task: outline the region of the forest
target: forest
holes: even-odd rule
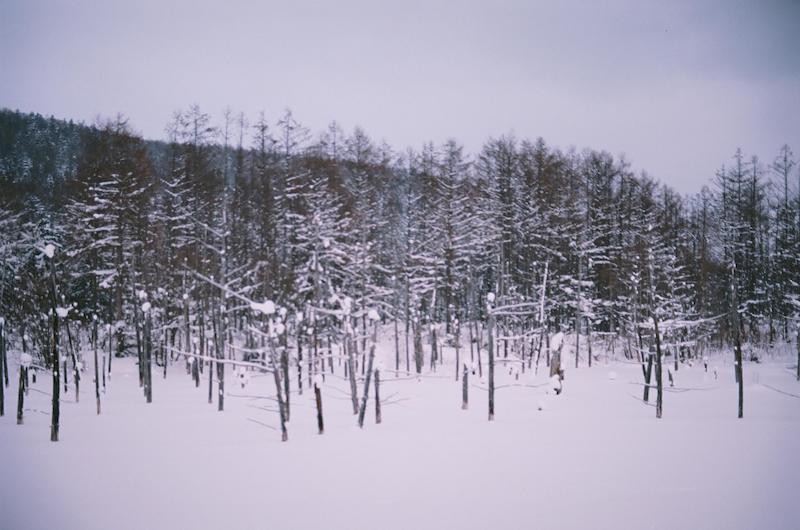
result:
[[[337,373],[348,381],[353,410],[362,425],[371,383],[377,392],[380,377],[374,359],[378,332],[390,338],[392,362],[382,370],[396,377],[448,371],[455,381],[462,380],[466,408],[468,375],[488,373],[489,419],[494,417],[495,366],[517,373],[545,366],[559,380],[565,367],[593,366],[602,351],[641,365],[645,402],[652,386],[660,418],[663,386],[684,363],[708,363],[707,351],[721,351],[733,361],[738,386],[738,416],[743,417],[743,367],[778,345],[800,345],[800,173],[789,145],[762,159],[737,149],[696,195],[684,196],[605,151],[552,148],[544,139],[489,138],[477,154],[469,154],[455,139],[401,152],[373,140],[360,127],[347,134],[335,122],[319,134],[310,132],[287,110],[272,120],[262,114],[254,121],[227,109],[218,122],[196,105],[176,112],[166,128],[167,142],[141,139],[122,115],[90,126],[8,110],[0,112],[0,358],[7,388],[10,347],[20,352],[18,422],[23,422],[23,395],[32,371],[52,374],[51,440],[59,440],[59,391],[89,378],[100,414],[101,394],[114,359],[134,357],[145,399],[152,400],[153,378],[173,365],[185,369],[198,387],[208,379],[208,400],[224,410],[226,374],[242,378],[245,370],[271,374],[285,441],[292,392],[316,391],[319,433],[324,431],[319,380]],[[445,363],[445,347],[456,356]]]

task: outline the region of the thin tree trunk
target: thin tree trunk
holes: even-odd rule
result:
[[[212,315],[213,337],[215,351],[217,374],[217,393],[218,411],[224,411],[224,372],[225,368],[224,357],[224,337],[221,328],[221,315],[217,313]]]
[[[375,369],[375,414],[376,424],[380,424],[382,421],[381,409],[380,392],[380,371],[377,369]]]
[[[462,410],[468,410],[468,379],[469,371],[465,362],[463,367],[462,388]]]
[[[23,422],[24,400],[26,388],[27,372],[27,367],[21,365],[19,368],[18,397],[17,406],[17,424],[22,426]]]
[[[152,339],[151,335],[152,331],[152,318],[149,309],[145,317],[145,325],[143,341],[144,370],[145,386],[145,395],[147,404],[152,402]]]
[[[358,414],[358,405],[357,388],[355,374],[353,346],[353,340],[348,332],[345,338],[345,347],[347,351],[347,367],[351,393],[351,398],[353,409],[353,414]]]
[[[111,364],[113,355],[112,326],[109,322],[108,329],[108,376],[110,381],[111,375]],[[105,386],[105,376],[104,378],[104,388]]]
[[[298,392],[299,395],[302,395],[303,391],[302,372],[303,354],[302,356],[302,334],[300,328],[302,327],[300,323],[298,323],[297,336],[297,370]]]
[[[96,314],[93,321],[94,364],[96,399],[96,409],[98,416],[101,412],[100,391],[100,373],[98,363],[98,324]]]
[[[575,333],[576,337],[575,348],[575,368],[579,368],[579,354],[580,332],[582,317],[582,305],[581,301],[582,297],[581,293],[582,291],[582,279],[583,274],[582,269],[582,262],[579,254],[578,256],[578,277],[576,310],[575,323]]]
[[[395,350],[395,373],[397,378],[399,376],[400,356],[399,341],[399,337],[398,322],[397,313],[395,310],[394,321],[394,328]]]
[[[735,374],[738,385],[738,418],[743,418],[743,365],[739,317],[738,312],[738,301],[735,272],[735,264],[731,268],[731,320],[733,325],[734,337],[735,369]]]
[[[482,334],[480,330],[476,320],[475,326],[477,338],[476,345],[476,353],[478,368],[478,374],[481,379],[483,374],[482,371],[481,346],[482,338]]]
[[[282,396],[279,365],[277,357],[275,353],[274,346],[270,340],[270,354],[276,391],[276,395],[278,402],[280,424],[281,426],[281,438],[283,442],[288,441],[288,433],[286,427],[286,420],[284,401]]]
[[[416,373],[421,375],[424,361],[424,354],[421,335],[421,324],[417,322],[412,323],[414,338],[414,354]]]
[[[314,384],[314,388],[316,408],[317,416],[318,434],[323,434],[324,432],[323,411],[322,404],[321,390],[319,386],[315,380]]]
[[[458,381],[459,379],[460,357],[460,321],[456,321],[455,340],[455,351],[456,355],[455,362],[455,380]]]
[[[643,375],[645,382],[643,394],[643,400],[648,403],[649,399],[649,395],[653,364],[653,355],[648,353],[647,360],[647,365],[642,364]]]
[[[289,357],[288,348],[286,343],[288,334],[283,332],[281,339],[283,346],[280,356],[280,367],[283,372],[284,398],[285,403],[284,412],[286,421],[290,421],[290,389],[289,366]]]
[[[67,334],[68,340],[71,359],[73,363],[74,381],[76,398],[76,402],[79,402],[79,397],[80,373],[78,367],[78,363],[74,345],[68,321],[64,323]],[[64,369],[66,373],[66,359]]]
[[[377,323],[376,323],[373,330],[372,343],[370,347],[367,363],[365,377],[364,389],[362,397],[362,401],[358,416],[358,421],[359,427],[363,428],[363,424],[367,405],[370,383],[374,361],[377,336]]]
[[[51,442],[57,442],[59,438],[60,398],[59,351],[58,345],[59,327],[57,310],[57,295],[55,269],[55,265],[53,259],[49,259],[51,279],[51,295],[52,329],[53,333],[52,342],[51,360],[52,366],[52,382],[53,386],[52,393],[51,432]]]
[[[0,318],[0,367],[5,375],[5,386],[8,386],[8,366],[7,348],[5,338],[5,322],[2,316]],[[0,389],[0,416],[3,415],[4,390]],[[4,386],[1,383],[0,386]]]
[[[213,374],[214,364],[213,360],[209,357],[207,366],[208,376],[208,403],[213,405]]]
[[[5,364],[5,351],[4,331],[3,324],[4,323],[0,322],[0,374]],[[5,385],[0,381],[0,417],[4,416]]]
[[[490,307],[487,322],[488,344],[488,420],[493,422],[494,416],[494,393],[495,389],[494,372],[495,365],[494,360],[495,355],[494,348],[494,317],[491,311]]]
[[[653,310],[652,319],[653,317],[656,346],[656,383],[657,387],[656,406],[656,417],[661,419],[663,410],[663,384],[662,361],[662,355],[660,337],[657,318]]]

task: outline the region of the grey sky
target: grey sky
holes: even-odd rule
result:
[[[771,161],[783,143],[789,143],[800,156],[800,1],[752,0],[685,1],[667,0],[554,1],[307,1],[77,1],[0,0],[0,106],[88,121],[122,112],[145,137],[160,138],[173,111],[195,102],[218,118],[226,105],[254,117],[263,109],[274,120],[287,105],[301,122],[317,133],[335,118],[348,131],[360,124],[376,140],[384,139],[398,149],[453,137],[475,153],[487,137],[514,131],[520,138],[541,136],[552,145],[596,148],[625,154],[637,169],[643,169],[682,192],[696,192],[738,146]]]

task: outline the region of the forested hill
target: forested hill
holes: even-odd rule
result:
[[[59,296],[74,307],[73,318],[90,319],[92,314],[118,327],[120,354],[130,347],[139,300],[146,294],[158,305],[165,329],[175,329],[188,307],[194,320],[211,308],[215,296],[226,301],[229,320],[243,326],[250,312],[229,300],[233,291],[254,300],[274,300],[300,320],[314,317],[319,334],[338,332],[332,315],[348,299],[356,315],[373,309],[415,331],[436,324],[451,334],[457,323],[483,318],[490,292],[506,304],[534,304],[542,309],[520,316],[512,326],[625,337],[629,355],[648,338],[654,317],[662,322],[667,341],[685,356],[710,340],[773,341],[787,339],[800,290],[800,224],[797,167],[787,146],[766,162],[735,152],[699,195],[685,198],[603,151],[558,151],[539,139],[528,141],[508,136],[488,140],[478,154],[469,157],[455,140],[401,153],[374,142],[360,128],[346,135],[336,124],[314,136],[286,112],[273,123],[262,116],[252,123],[230,113],[217,125],[196,106],[174,115],[167,142],[144,141],[120,119],[95,128],[6,110],[0,111],[0,301],[7,320],[46,341],[50,278],[42,248],[52,242]]]

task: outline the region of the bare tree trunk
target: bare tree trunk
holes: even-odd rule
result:
[[[108,366],[107,364],[108,370],[108,377],[110,381],[111,375],[111,360],[113,356],[112,333],[112,326],[110,323],[108,326]],[[106,385],[105,378],[106,373],[104,369],[104,389]]]
[[[481,378],[483,374],[482,370],[481,347],[482,338],[482,334],[479,328],[476,320],[475,325],[477,339],[476,344],[476,353],[478,369],[478,373]]]
[[[162,339],[160,343],[161,355],[163,363],[163,379],[166,379],[167,375],[168,360],[166,344],[167,338],[168,333],[165,332],[162,337]],[[173,348],[174,346],[174,336],[173,334],[172,343]]]
[[[490,307],[487,322],[488,344],[488,420],[493,422],[494,416],[494,393],[495,389],[494,372],[495,364],[494,359],[495,355],[494,348],[494,317]]]
[[[469,371],[465,362],[463,367],[462,388],[462,410],[468,410],[468,379]]]
[[[213,374],[214,364],[213,360],[209,357],[207,366],[208,376],[208,403],[211,404],[213,403]]]
[[[57,295],[55,269],[55,265],[52,257],[49,261],[51,278],[51,300],[52,322],[52,329],[53,333],[52,340],[51,363],[52,367],[52,384],[53,382],[52,397],[51,426],[51,442],[57,442],[59,438],[60,398],[59,351],[58,345],[59,331],[59,326],[57,310]]]
[[[421,374],[424,361],[424,355],[422,343],[421,332],[421,323],[417,322],[412,323],[414,338],[414,356],[416,372],[417,374]]]
[[[100,373],[98,363],[98,324],[96,315],[95,314],[93,321],[94,364],[96,399],[96,409],[98,416],[101,412],[100,391]]]
[[[582,317],[582,302],[581,304],[582,296],[581,294],[582,290],[582,286],[583,274],[581,257],[578,254],[578,276],[576,309],[575,324],[575,333],[576,337],[575,346],[575,368],[578,368],[579,364],[579,354],[580,332]]]
[[[591,331],[591,321],[587,316],[586,323],[587,338],[586,341],[587,345],[588,363],[588,367],[592,367],[592,354]]]
[[[146,403],[152,403],[152,339],[151,335],[152,331],[152,319],[150,311],[148,310],[145,316],[143,346],[144,368],[145,391]]]
[[[398,324],[397,311],[395,311],[394,318],[394,328],[395,350],[395,374],[397,378],[399,375],[400,358],[399,339],[399,333]]]
[[[649,399],[649,395],[653,364],[653,355],[648,353],[647,360],[647,365],[642,364],[643,375],[645,383],[644,387],[643,396],[643,400],[648,403]]]
[[[212,315],[213,335],[215,351],[217,374],[217,391],[218,411],[224,411],[224,372],[225,368],[224,359],[224,338],[221,332],[221,316],[217,313]]]
[[[358,416],[358,421],[359,427],[363,428],[363,425],[367,404],[371,377],[373,369],[377,336],[377,323],[375,323],[373,328],[372,341],[369,352],[366,369],[365,378],[364,389],[362,397],[362,401]]]
[[[5,375],[5,386],[8,386],[8,363],[7,348],[5,338],[5,322],[2,316],[0,318],[0,367]],[[0,416],[3,416],[4,400],[4,390],[0,389]],[[1,383],[0,386],[4,386]]]
[[[134,323],[136,339],[139,379],[139,386],[144,388],[145,384],[144,365],[144,353],[142,345],[138,304],[134,303]],[[146,389],[144,391],[146,395]]]
[[[26,387],[27,373],[27,367],[21,365],[19,368],[18,397],[17,406],[17,424],[22,426],[23,422],[24,400]]]
[[[455,362],[455,380],[458,381],[459,379],[460,357],[460,321],[456,321],[455,340],[455,351],[456,355]]]
[[[300,330],[302,324],[298,323],[297,336],[296,338],[297,342],[297,370],[298,392],[299,395],[302,395],[303,391],[302,374],[302,365],[303,361],[302,348],[302,334]]]
[[[281,438],[284,442],[288,440],[288,433],[286,427],[286,421],[285,408],[281,390],[280,372],[278,360],[272,343],[270,340],[270,355],[276,391],[276,395],[278,402],[280,424],[281,426]]]
[[[322,404],[321,390],[319,386],[315,380],[314,384],[314,388],[316,407],[317,416],[318,434],[323,434],[324,432],[323,411]]]
[[[439,354],[438,351],[438,344],[436,328],[436,324],[432,321],[430,327],[431,358],[431,369],[435,372]]]
[[[375,369],[375,414],[376,424],[380,424],[382,421],[381,409],[380,392],[380,371],[377,369]]]
[[[735,371],[736,380],[738,384],[738,418],[743,418],[743,365],[739,317],[738,312],[738,300],[735,273],[735,264],[731,266],[731,318],[734,335]]]
[[[347,365],[349,381],[351,393],[351,397],[353,408],[353,414],[358,414],[358,405],[357,388],[355,374],[353,343],[352,337],[347,332],[345,339],[345,347],[347,351]]]
[[[658,321],[654,310],[653,309],[652,319],[653,317],[655,335],[656,349],[656,383],[657,387],[656,406],[656,417],[661,419],[663,410],[663,385],[662,362],[662,355],[659,330],[658,325]]]
[[[3,323],[0,320],[0,373],[1,373],[6,361],[5,352],[5,347]],[[0,380],[0,417],[4,416],[4,408],[5,392],[4,385]]]
[[[283,344],[280,356],[280,367],[283,373],[284,395],[285,405],[284,412],[286,421],[290,421],[290,389],[289,366],[289,356],[287,343],[288,339],[288,333],[282,333],[281,340]]]
[[[80,373],[78,367],[78,363],[75,348],[72,337],[68,321],[65,321],[65,327],[67,334],[71,359],[73,364],[74,380],[76,398],[76,402],[79,402],[79,395]],[[64,369],[66,373],[66,359]]]

